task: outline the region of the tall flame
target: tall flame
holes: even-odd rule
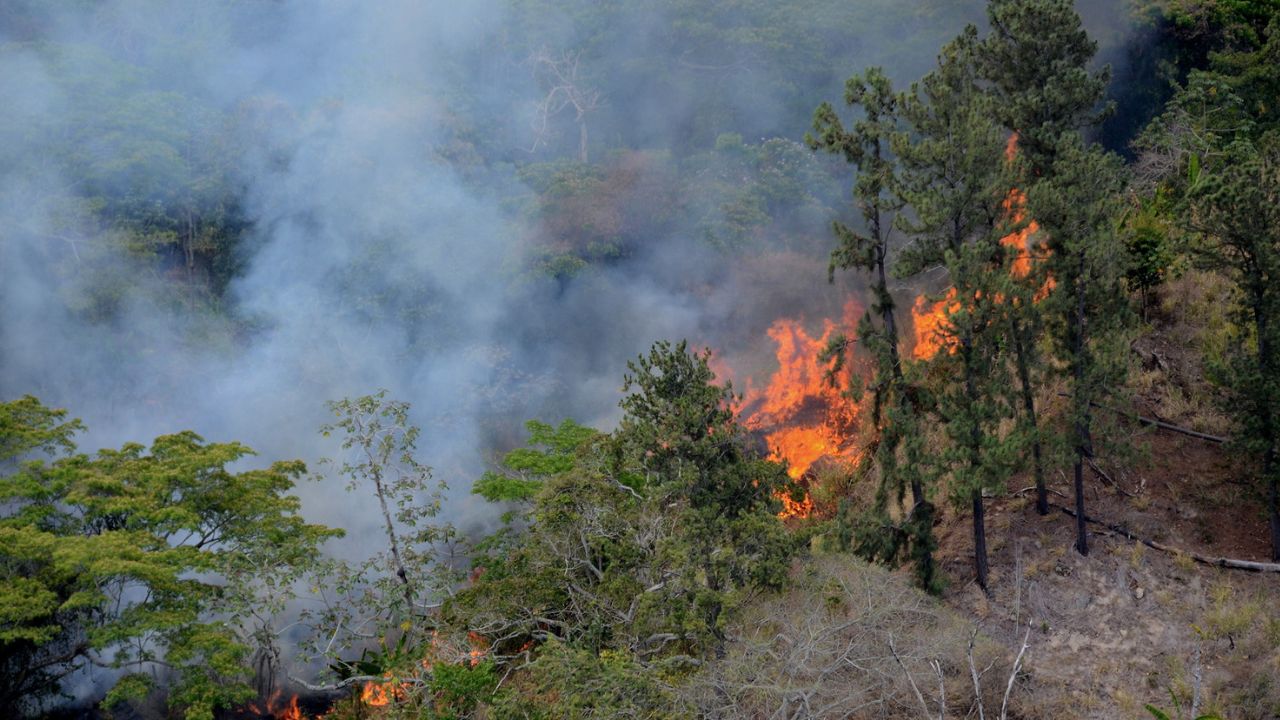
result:
[[[837,323],[827,319],[819,336],[811,336],[799,318],[783,318],[775,321],[766,333],[776,346],[775,357],[778,367],[763,388],[757,388],[749,379],[738,409],[745,427],[762,434],[773,459],[786,462],[789,476],[800,481],[820,458],[853,459],[857,454],[849,442],[857,419],[857,406],[826,380],[826,369],[817,358],[838,328]],[[814,508],[812,499],[807,495],[800,500],[785,493],[778,495],[783,505],[782,518],[808,517]],[[848,302],[841,325],[846,332],[851,332],[858,311],[854,303]]]

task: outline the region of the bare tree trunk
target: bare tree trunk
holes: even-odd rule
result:
[[[579,129],[579,161],[583,164],[588,164],[588,130],[585,118],[580,114],[578,119]]]
[[[378,498],[389,544],[389,548],[397,577],[402,582],[404,597],[407,604],[406,612],[412,617],[414,604],[413,599],[413,589],[401,555],[397,535],[386,497],[387,492],[384,486],[378,459],[367,446],[364,452],[372,470],[370,474],[374,484],[376,494]]]
[[[1272,548],[1271,559],[1280,563],[1280,477],[1276,467],[1277,455],[1277,449],[1274,440],[1265,453],[1263,460],[1263,476],[1268,484],[1269,522]],[[1268,415],[1264,424],[1264,429],[1269,437],[1271,433],[1272,420]]]
[[[971,491],[973,518],[974,555],[976,579],[979,586],[985,594],[990,595],[988,584],[988,560],[985,533],[985,513],[980,479],[981,465],[981,430],[976,419],[977,415],[974,409],[981,400],[977,387],[974,367],[973,328],[965,328],[961,342],[962,361],[964,365],[964,385],[966,401],[969,407],[968,446],[968,462],[971,475],[971,481],[976,483]]]
[[[990,595],[990,591],[988,587],[988,559],[985,532],[985,512],[981,489],[975,488],[972,493],[973,523],[974,547],[976,578],[979,586],[985,594]]]

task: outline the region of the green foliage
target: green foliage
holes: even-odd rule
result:
[[[1169,230],[1150,208],[1128,219],[1124,228],[1129,266],[1124,274],[1129,288],[1141,293],[1145,310],[1150,292],[1161,285],[1168,276],[1175,262],[1176,258],[1169,235]]]
[[[772,506],[773,493],[785,483],[777,466],[749,456],[732,407],[734,396],[730,385],[714,385],[714,375],[707,363],[711,351],[690,352],[684,340],[674,345],[661,340],[646,355],[628,363],[629,373],[624,376],[623,390],[630,393],[619,403],[625,413],[616,436],[629,461],[618,468],[644,485],[675,493],[688,501],[693,508],[732,519],[748,511]]]
[[[928,461],[935,485],[945,477],[954,504],[973,506],[978,583],[985,588],[987,566],[982,494],[1000,491],[1020,461],[1023,448],[1020,436],[1002,431],[1002,423],[1016,415],[1006,333],[1010,313],[1017,311],[1014,267],[1022,251],[1005,247],[1000,238],[1012,231],[1006,199],[1009,181],[1002,160],[1003,130],[992,121],[993,99],[981,91],[977,73],[978,51],[977,29],[971,26],[940,53],[939,66],[899,102],[909,130],[896,137],[895,149],[901,160],[897,192],[912,212],[899,216],[898,225],[911,236],[912,244],[901,256],[897,270],[908,275],[939,265],[947,270],[951,285],[943,305],[944,317],[939,350],[926,361],[934,412],[944,428],[945,442]]]
[[[1130,267],[1124,243],[1117,237],[1125,172],[1119,157],[1094,147],[1085,147],[1078,135],[1066,135],[1055,152],[1051,173],[1031,187],[1028,193],[1029,212],[1039,221],[1046,234],[1050,252],[1043,265],[1055,284],[1052,291],[1041,303],[1054,354],[1064,366],[1071,383],[1071,406],[1067,417],[1070,429],[1062,438],[1075,456],[1076,514],[1084,514],[1083,465],[1110,444],[1114,433],[1096,432],[1094,405],[1099,398],[1121,394],[1128,366],[1129,342],[1127,335],[1132,319],[1124,282],[1125,271]],[[1084,522],[1077,520],[1077,550],[1086,555],[1088,551]]]
[[[835,221],[833,227],[838,245],[831,255],[829,280],[837,269],[859,269],[871,275],[872,304],[858,323],[856,343],[873,359],[869,385],[872,394],[870,419],[875,433],[864,456],[863,470],[877,473],[876,500],[859,526],[870,532],[858,532],[858,549],[864,556],[894,561],[902,551],[910,551],[921,586],[935,591],[940,587],[932,558],[936,542],[932,535],[933,508],[923,482],[924,434],[920,425],[925,399],[902,363],[894,300],[888,284],[889,243],[896,216],[906,202],[898,191],[897,167],[891,146],[901,138],[898,96],[881,68],[870,68],[864,76],[852,76],[846,84],[845,103],[860,109],[861,115],[848,130],[830,103],[822,103],[814,113],[813,133],[805,136],[810,147],[838,155],[857,167],[852,196],[861,214],[865,231]],[[829,378],[836,378],[849,364],[854,343],[841,333],[830,340],[820,359],[830,364]],[[877,529],[890,527],[890,500],[901,505],[907,487],[911,488],[913,504],[900,528],[889,534]],[[855,396],[862,394],[861,380],[853,380],[849,392]]]
[[[518,708],[534,716],[605,717],[621,712],[662,718],[671,712],[670,687],[723,646],[725,620],[744,599],[785,582],[797,544],[774,514],[779,507],[772,495],[786,486],[783,467],[752,454],[730,408],[732,390],[715,384],[705,353],[689,352],[685,343],[657,343],[628,367],[623,419],[614,435],[605,436],[566,420],[558,428],[530,422],[530,447],[506,456],[507,469],[524,468],[531,480],[516,495],[529,498],[523,522],[478,545],[473,581],[445,604],[444,622],[487,638],[493,658],[532,658],[513,679],[514,695],[493,701],[499,717]],[[489,490],[514,488],[492,479]]]
[[[670,689],[653,670],[625,652],[607,650],[596,653],[552,640],[542,646],[537,659],[529,668],[529,675],[519,693],[494,707],[497,717],[599,719],[623,717],[658,719],[672,717],[679,712]]]
[[[982,76],[993,85],[995,117],[1008,129],[1018,134],[1020,151],[1032,176],[1045,175],[1064,136],[1101,120],[1106,113],[1098,109],[1111,74],[1108,67],[1096,72],[1088,68],[1098,47],[1082,26],[1072,0],[992,0],[988,5],[988,19],[991,31],[980,48]]]
[[[1260,463],[1272,533],[1273,556],[1280,559],[1280,356],[1280,294],[1274,280],[1280,272],[1280,132],[1266,134],[1257,145],[1242,139],[1225,148],[1229,159],[1190,194],[1188,225],[1202,236],[1198,259],[1232,276],[1240,290],[1235,310],[1238,332],[1225,362],[1214,368],[1214,378],[1229,389],[1228,404],[1240,421],[1239,447]]]
[[[427,689],[432,697],[431,710],[426,717],[434,719],[447,720],[469,717],[480,705],[494,705],[499,679],[492,660],[483,660],[478,662],[438,663],[433,666]]]
[[[510,451],[502,459],[503,472],[487,472],[473,485],[472,493],[480,495],[490,502],[529,502],[546,478],[571,470],[581,449],[601,435],[598,431],[578,424],[569,418],[556,427],[534,420],[525,423],[530,434],[527,447]]]
[[[71,436],[84,429],[79,420],[64,421],[68,411],[61,409],[52,409],[45,406],[34,396],[28,395],[16,400],[0,403],[0,462],[11,462],[31,452],[38,451],[48,454],[73,452],[75,446]]]
[[[136,443],[90,456],[73,453],[70,435],[80,425],[29,397],[0,405],[5,448],[17,454],[37,448],[58,450],[54,461],[28,460],[0,480],[0,499],[6,508],[0,519],[0,573],[6,609],[0,629],[0,707],[10,716],[38,708],[41,700],[58,690],[58,680],[89,664],[131,670],[108,696],[111,702],[138,697],[151,687],[143,675],[160,662],[172,670],[169,701],[188,718],[211,718],[214,710],[251,697],[246,661],[255,647],[275,642],[272,613],[279,610],[292,582],[313,566],[320,543],[338,532],[302,521],[297,497],[286,494],[306,471],[301,462],[279,462],[266,469],[231,472],[226,467],[253,454],[238,443],[207,443],[190,431],[157,438],[149,448]]]
[[[1045,262],[1048,274],[1054,279],[1055,289],[1043,303],[1057,355],[1069,365],[1071,375],[1089,386],[1081,391],[1091,399],[1114,390],[1126,353],[1117,354],[1105,344],[1119,340],[1128,318],[1128,305],[1123,280],[1129,264],[1124,244],[1117,236],[1125,171],[1119,158],[1095,148],[1087,148],[1077,139],[1065,142],[1055,151],[1058,157],[1052,176],[1032,187],[1028,194],[1030,212],[1044,228],[1050,253]],[[1075,410],[1076,418],[1090,413],[1083,405]]]
[[[386,546],[357,563],[329,562],[314,582],[333,588],[334,595],[325,594],[323,609],[305,616],[321,630],[307,644],[308,651],[342,664],[341,654],[362,641],[371,629],[383,643],[398,637],[398,647],[414,647],[426,642],[431,629],[422,622],[424,610],[438,605],[438,598],[460,579],[445,557],[451,557],[458,538],[452,524],[436,522],[446,485],[432,477],[431,469],[419,461],[415,455],[420,429],[409,421],[410,404],[388,398],[385,389],[371,395],[328,402],[336,421],[321,427],[323,436],[338,435],[343,456],[322,462],[348,481],[347,490],[367,492],[378,502]]]

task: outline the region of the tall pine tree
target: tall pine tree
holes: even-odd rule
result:
[[[977,30],[972,25],[941,51],[938,68],[917,84],[901,101],[901,113],[909,131],[895,143],[900,162],[900,194],[912,212],[899,216],[899,226],[913,238],[895,269],[908,276],[940,265],[947,270],[951,285],[946,297],[942,349],[927,361],[934,371],[927,374],[938,386],[933,395],[945,432],[944,446],[933,462],[939,475],[946,477],[953,501],[971,506],[976,580],[983,591],[988,591],[984,492],[1001,490],[1018,454],[1017,435],[1002,434],[999,425],[1014,413],[1002,320],[1014,256],[999,242],[1005,226],[1007,181],[1003,160],[1004,130],[992,121],[992,98],[981,91],[976,71]]]
[[[995,116],[1017,138],[1016,186],[1025,189],[1052,176],[1063,139],[1103,119],[1107,109],[1100,106],[1110,74],[1108,67],[1096,72],[1088,67],[1098,48],[1084,30],[1071,0],[991,0],[987,8],[991,33],[983,40],[980,52],[981,73],[995,99]],[[1035,405],[1035,375],[1040,363],[1035,351],[1042,319],[1037,299],[1043,293],[1047,280],[1037,247],[1026,248],[1031,262],[1021,284],[1013,287],[1009,305],[1014,311],[1009,318],[1010,336],[1013,341],[1025,422],[1031,434],[1038,513],[1047,514],[1048,506],[1040,428]]]
[[[858,269],[871,275],[872,305],[857,325],[857,341],[873,358],[874,366],[870,386],[872,394],[872,420],[876,434],[866,455],[880,480],[867,532],[859,539],[864,553],[890,560],[909,547],[921,585],[930,591],[939,588],[933,555],[936,544],[932,531],[934,508],[927,495],[922,473],[924,449],[920,424],[920,395],[905,371],[901,355],[894,300],[889,288],[890,237],[901,202],[894,191],[895,169],[891,145],[900,128],[897,97],[888,78],[880,68],[870,68],[864,76],[852,76],[846,83],[845,103],[861,110],[861,117],[847,129],[833,107],[825,102],[815,111],[814,133],[805,137],[810,147],[841,155],[858,169],[852,194],[865,224],[865,232],[836,221],[834,228],[838,243],[830,261],[831,278],[837,269]],[[894,498],[901,503],[909,486],[913,502],[901,532],[886,536],[879,530],[888,523],[889,499]],[[834,363],[833,376],[844,366],[853,344],[847,337],[834,337],[824,356]]]
[[[1082,469],[1094,456],[1092,407],[1103,394],[1121,386],[1126,368],[1127,345],[1123,333],[1130,313],[1124,275],[1128,263],[1123,242],[1115,235],[1121,208],[1124,167],[1119,157],[1095,147],[1086,147],[1078,135],[1064,135],[1055,151],[1057,158],[1048,177],[1032,186],[1028,200],[1031,209],[1047,233],[1050,253],[1045,264],[1055,288],[1042,303],[1058,357],[1067,367],[1071,384],[1070,436],[1074,457],[1074,483],[1077,524],[1077,549],[1083,556],[1088,554]]]

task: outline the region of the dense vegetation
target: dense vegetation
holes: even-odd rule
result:
[[[464,518],[419,445],[467,424],[452,417],[423,431],[409,403],[385,391],[331,399],[321,434],[331,458],[255,463],[249,447],[183,431],[92,453],[76,447],[88,427],[31,393],[105,404],[161,394],[207,367],[98,388],[85,373],[68,388],[54,358],[22,346],[23,314],[5,314],[0,446],[0,716],[40,715],[76,698],[121,711],[151,703],[193,720],[264,702],[281,687],[314,691],[334,702],[329,717],[892,717],[971,712],[1036,717],[1035,679],[1021,671],[1022,651],[984,638],[928,595],[969,580],[940,564],[936,528],[949,513],[971,526],[973,579],[990,596],[986,507],[1025,475],[1040,516],[1050,513],[1051,471],[1070,468],[1077,553],[1091,553],[1086,480],[1103,459],[1142,451],[1130,432],[1135,344],[1166,281],[1196,271],[1222,281],[1225,325],[1196,349],[1240,467],[1238,513],[1266,518],[1272,562],[1280,557],[1280,1],[1163,0],[1133,10],[1161,60],[1127,69],[1117,111],[1111,79],[1071,0],[989,0],[980,26],[981,3],[923,2],[614,2],[508,0],[481,43],[460,49],[429,87],[395,89],[426,98],[406,115],[434,129],[411,162],[448,169],[438,188],[499,198],[512,257],[483,257],[490,286],[468,290],[520,308],[488,329],[518,345],[587,314],[581,306],[550,304],[662,268],[662,278],[624,286],[638,297],[667,282],[692,299],[717,277],[829,255],[831,280],[855,276],[867,309],[820,353],[830,383],[861,409],[855,460],[798,477],[739,417],[741,398],[710,351],[663,339],[610,375],[623,381],[614,430],[532,419],[517,444],[503,398],[488,398],[476,454],[494,454],[470,490],[482,510]],[[124,26],[118,46],[78,40],[39,2],[0,8],[0,60],[17,69],[38,60],[46,90],[77,99],[51,123],[32,122],[61,101],[30,95],[0,111],[5,216],[38,218],[0,229],[0,258],[31,273],[5,280],[50,289],[68,326],[105,329],[104,363],[127,365],[170,348],[230,359],[273,331],[264,307],[241,304],[251,263],[272,232],[315,232],[317,256],[331,251],[314,216],[264,217],[247,165],[274,179],[307,142],[279,129],[324,135],[327,96],[302,109],[259,96],[232,102],[181,80],[200,61],[174,38]],[[454,363],[477,315],[386,221],[321,278],[337,310],[290,286],[289,298],[344,327],[394,325],[395,357]],[[377,514],[357,531],[360,554],[331,551],[343,532],[304,518],[305,479],[342,484]],[[503,120],[501,91],[521,74],[531,129]],[[932,335],[911,337],[910,301],[936,317]],[[323,375],[363,348],[319,343],[306,354],[340,358]],[[340,160],[373,167],[397,162],[365,148]],[[871,563],[910,566],[921,593]],[[844,81],[843,103],[831,104],[853,62],[880,61]],[[779,517],[784,507],[811,498],[812,515]],[[166,321],[135,328],[141,307]],[[552,366],[576,348],[544,351]],[[802,292],[825,292],[808,276]]]

